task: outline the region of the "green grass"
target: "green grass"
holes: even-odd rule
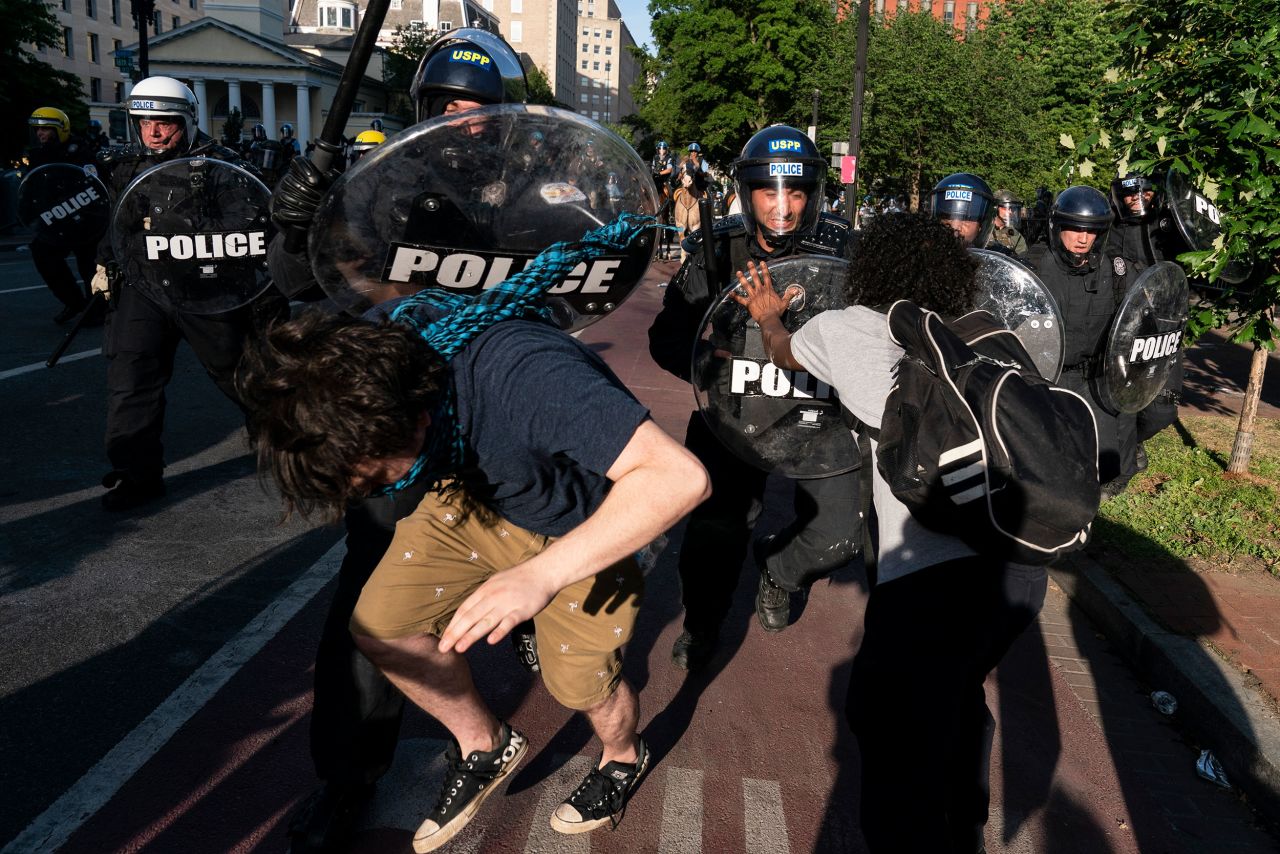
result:
[[[1240,570],[1260,565],[1280,576],[1280,510],[1277,506],[1277,493],[1280,489],[1280,422],[1258,419],[1249,475],[1230,479],[1224,474],[1236,427],[1235,419],[1201,416],[1183,418],[1184,433],[1173,426],[1146,443],[1150,467],[1132,481],[1127,491],[1102,506],[1095,528],[1096,541],[1134,557],[1148,559],[1170,556],[1183,559],[1195,558],[1216,566]]]

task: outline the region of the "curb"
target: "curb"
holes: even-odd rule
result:
[[[1104,632],[1123,657],[1149,685],[1171,692],[1179,702],[1177,716],[1202,746],[1213,750],[1225,767],[1230,782],[1246,794],[1259,814],[1275,825],[1280,825],[1280,720],[1241,672],[1190,637],[1169,631],[1155,622],[1135,599],[1096,562],[1077,554],[1048,569],[1052,578]]]

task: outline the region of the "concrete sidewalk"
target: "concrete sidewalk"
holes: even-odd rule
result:
[[[1179,700],[1176,722],[1199,747],[1212,750],[1222,762],[1229,778],[1273,824],[1280,826],[1280,723],[1275,700],[1280,694],[1280,580],[1193,571],[1186,567],[1166,572],[1134,564],[1118,577],[1085,555],[1075,556],[1050,572],[1055,581],[1103,631],[1149,689],[1169,691]],[[656,262],[637,293],[619,309],[620,316],[607,325],[609,344],[588,329],[581,335],[583,342],[627,354],[626,360],[608,359],[620,378],[650,405],[656,422],[681,439],[694,402],[689,386],[657,368],[647,356],[647,328],[660,306],[664,284],[679,266],[674,262]],[[1249,364],[1250,348],[1225,343],[1224,336],[1213,334],[1188,351],[1185,411],[1231,417],[1238,412]],[[1259,416],[1280,418],[1280,365],[1269,364]]]

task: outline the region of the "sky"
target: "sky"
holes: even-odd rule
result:
[[[654,51],[649,26],[648,0],[616,0],[624,21],[637,44],[643,46],[650,52]]]

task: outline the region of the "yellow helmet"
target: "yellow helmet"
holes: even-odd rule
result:
[[[357,135],[353,144],[353,150],[359,152],[366,152],[386,141],[386,136],[382,132],[375,130],[366,130]]]
[[[351,147],[351,156],[352,162],[357,161],[386,141],[384,133],[374,130],[366,130],[357,135]]]
[[[69,139],[71,127],[69,118],[65,112],[59,109],[51,107],[42,107],[35,110],[28,119],[28,124],[30,128],[45,127],[52,127],[56,129],[58,141],[64,144]]]

